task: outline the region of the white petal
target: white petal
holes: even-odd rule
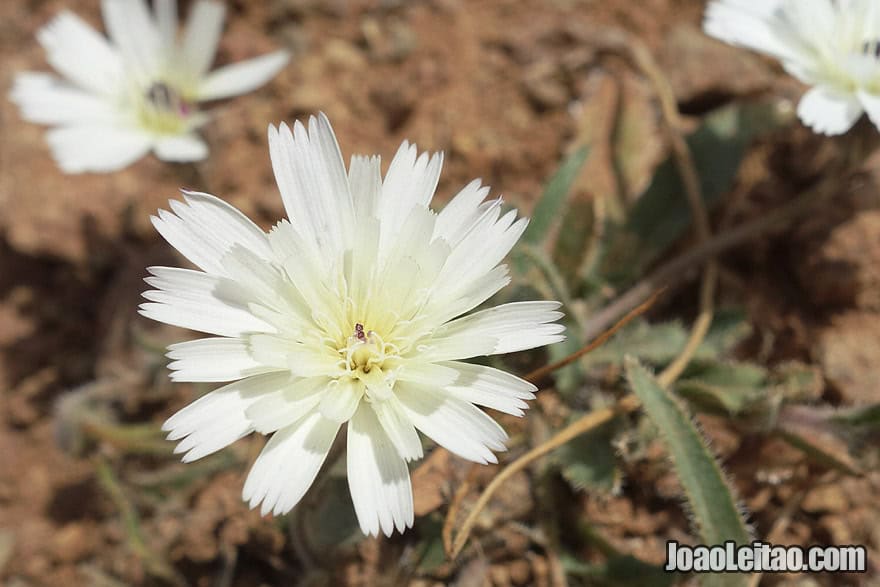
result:
[[[158,73],[161,54],[161,39],[157,25],[144,0],[102,0],[102,13],[108,34],[125,59],[125,66],[129,72],[137,75],[144,81],[152,79]]]
[[[155,152],[158,158],[165,161],[180,162],[188,162],[201,160],[207,157],[208,153],[208,149],[205,143],[201,138],[194,134],[190,133],[184,135],[164,137],[158,140],[155,146]]]
[[[847,94],[823,87],[813,87],[801,98],[797,111],[802,122],[818,133],[826,135],[837,135],[847,132],[863,113],[863,108],[858,98],[853,94]]]
[[[319,403],[330,379],[323,377],[311,377],[313,378],[297,379],[286,385],[275,393],[264,396],[253,404],[247,410],[247,416],[257,431],[264,434],[268,434],[296,423],[312,411]]]
[[[490,417],[470,403],[447,395],[439,390],[428,387],[399,382],[395,387],[402,410],[409,420],[422,432],[447,449],[465,459],[484,464],[498,462],[492,451],[506,451],[504,443],[507,437],[503,429]]]
[[[777,16],[783,4],[782,0],[762,0],[758,2],[751,0],[720,0],[711,2],[707,7],[703,27],[706,34],[727,42],[763,52],[781,59],[795,59],[801,56],[797,46],[792,46],[791,39],[781,34],[781,26]],[[803,4],[823,4],[824,0],[817,2],[806,2]]]
[[[192,7],[187,19],[182,45],[182,58],[194,78],[201,78],[209,69],[214,59],[219,41],[222,32],[225,15],[225,5],[221,2],[209,0],[198,0]]]
[[[76,15],[65,10],[37,33],[37,39],[46,51],[48,62],[68,79],[78,86],[102,95],[113,95],[117,90],[124,74],[121,57],[99,33]]]
[[[172,200],[170,204],[175,214],[160,210],[157,217],[152,217],[153,224],[161,235],[175,248],[188,259],[206,272],[223,276],[227,275],[221,259],[234,245],[240,245],[263,258],[270,259],[271,253],[265,233],[237,209],[217,198],[208,194],[193,192],[184,192],[184,203]]]
[[[224,66],[208,74],[199,88],[197,96],[200,101],[221,99],[243,94],[255,90],[271,80],[286,66],[290,57],[289,53],[283,49],[262,56]]]
[[[529,220],[522,218],[516,221],[516,210],[511,210],[499,219],[500,201],[489,202],[480,218],[450,253],[438,280],[441,286],[440,290],[434,294],[439,298],[445,299],[457,297],[499,264],[511,250],[526,229]],[[479,256],[473,253],[480,250]]]
[[[478,219],[480,215],[480,205],[489,194],[490,187],[481,187],[480,179],[475,179],[462,189],[456,196],[452,198],[438,215],[433,236],[442,238],[454,247],[461,239],[468,230]]]
[[[858,94],[859,100],[864,108],[872,123],[880,130],[880,95],[869,93],[861,90]]]
[[[389,439],[395,447],[400,457],[407,461],[417,460],[423,458],[423,451],[422,444],[413,424],[407,417],[402,408],[398,399],[394,394],[390,394],[387,398],[381,401],[374,401],[370,404]]]
[[[168,366],[172,371],[171,379],[175,381],[202,382],[215,382],[230,381],[264,373],[281,370],[274,367],[264,365],[254,360],[246,342],[237,338],[205,338],[173,344],[169,346],[167,356],[173,360]]]
[[[295,375],[299,377],[338,376],[344,373],[339,366],[339,355],[322,343],[306,343],[281,336],[266,334],[256,334],[248,337],[251,354],[261,364],[291,371]]]
[[[477,312],[450,322],[434,331],[433,337],[425,343],[427,348],[419,354],[419,360],[438,361],[470,358],[474,356],[515,352],[564,341],[564,325],[554,323],[562,317],[562,313],[555,310],[561,305],[557,302],[536,302],[509,303]]]
[[[381,160],[379,156],[366,157],[354,155],[351,159],[349,167],[349,182],[357,218],[377,218],[379,201],[382,189]]]
[[[221,449],[253,431],[252,422],[245,416],[248,407],[265,395],[271,393],[289,381],[289,375],[285,373],[274,373],[244,379],[222,387],[203,396],[176,413],[163,424],[162,429],[168,432],[168,440],[176,440],[185,439],[174,448],[176,453],[186,452],[182,461],[189,462],[198,459]]]
[[[193,270],[163,267],[151,267],[147,269],[154,276],[144,279],[148,284],[156,289],[145,292],[142,296],[151,301],[140,305],[140,314],[163,323],[221,336],[237,336],[249,332],[273,332],[274,328],[251,313],[247,306],[248,301],[237,284],[219,277]]]
[[[154,7],[156,18],[157,27],[159,31],[163,48],[167,51],[171,51],[175,49],[178,25],[177,10],[177,4],[176,0],[154,0]]]
[[[260,256],[260,255],[241,245],[234,245],[223,257],[221,261],[227,275],[248,293],[250,299],[282,315],[290,326],[304,326],[304,320],[310,316],[310,312],[305,306],[304,300],[300,297],[290,279],[279,265]]]
[[[427,153],[418,154],[416,146],[404,141],[393,158],[385,175],[379,200],[377,214],[382,224],[382,235],[380,250],[387,250],[389,240],[396,237],[405,221],[410,218],[413,207],[427,208],[436,188],[442,166],[443,157],[441,153],[436,153],[431,156]]]
[[[387,536],[391,535],[396,527],[399,533],[412,526],[414,519],[412,488],[406,463],[400,456],[371,408],[363,403],[348,425],[347,456],[348,479],[354,507],[363,534],[377,536],[380,530]]]
[[[290,511],[301,499],[313,482],[330,449],[341,424],[323,418],[316,410],[298,423],[278,431],[271,438],[253,465],[243,488],[242,496],[252,509],[262,501],[261,513],[266,516],[270,511],[276,516]]]
[[[111,127],[89,125],[52,128],[47,133],[47,140],[57,163],[65,173],[102,172],[112,172],[124,168],[145,155],[153,144],[149,136],[136,131]]]
[[[102,123],[106,125],[118,124],[120,119],[119,114],[109,101],[81,90],[47,74],[30,72],[16,74],[9,98],[21,108],[21,117],[30,122],[55,125]]]
[[[303,224],[298,222],[296,228],[288,220],[282,220],[269,232],[269,243],[275,257],[283,267],[288,276],[294,277],[292,284],[299,294],[303,305],[304,313],[309,316],[321,314],[330,316],[333,312],[333,305],[335,287],[338,283],[338,272],[341,265],[332,263],[325,253],[317,249],[310,236],[306,235],[307,230],[299,230]],[[325,320],[321,323],[329,328],[333,328],[333,320]],[[348,336],[340,332],[327,332],[332,336]]]
[[[459,375],[452,384],[444,386],[445,391],[458,398],[477,405],[493,409],[516,416],[521,416],[528,405],[524,402],[534,399],[534,392],[538,390],[533,384],[504,371],[485,366],[459,362],[445,362],[440,365],[455,371]]]
[[[404,218],[409,213],[409,209],[415,205],[427,207],[434,195],[442,167],[443,153],[430,154],[423,152],[419,156],[417,146],[404,140],[391,162],[384,178],[380,206],[380,212],[383,219],[388,212],[397,209]]]
[[[354,222],[352,201],[343,161],[334,133],[325,115],[310,118],[308,131],[298,120],[294,125],[293,131],[284,123],[277,130],[270,125],[268,134],[272,166],[288,217],[308,242],[332,262],[336,263],[353,231]]]
[[[326,390],[320,405],[320,411],[323,417],[341,423],[350,419],[360,403],[364,393],[364,387],[362,382],[344,377],[333,382]]]

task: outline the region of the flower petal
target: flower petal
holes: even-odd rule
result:
[[[465,459],[484,464],[498,462],[492,451],[506,451],[504,443],[507,438],[506,433],[493,419],[470,403],[447,395],[438,389],[399,382],[395,388],[404,414],[419,430],[450,451]]]
[[[847,94],[819,86],[810,89],[800,100],[797,111],[802,122],[818,133],[826,135],[838,135],[847,132],[864,112],[863,107],[858,98],[853,94]]]
[[[147,269],[153,276],[144,280],[155,289],[142,294],[149,302],[140,305],[140,314],[160,322],[220,336],[237,336],[249,332],[273,332],[274,328],[251,313],[247,307],[247,299],[238,284],[213,275],[187,269],[163,267],[151,267]]]
[[[261,257],[267,259],[271,257],[266,234],[249,219],[234,207],[211,195],[197,192],[184,192],[184,202],[172,200],[170,204],[174,214],[161,209],[156,217],[152,217],[153,224],[166,241],[197,266],[207,272],[222,276],[227,274],[222,261],[225,255],[234,245],[240,245]]]
[[[64,172],[69,173],[97,172],[101,173],[118,171],[144,156],[153,145],[150,137],[142,133],[122,128],[89,125],[87,126],[69,126],[54,128],[48,131],[46,136],[54,158]]]
[[[864,91],[860,91],[858,94],[859,101],[873,124],[880,130],[880,95],[871,93]]]
[[[379,198],[382,190],[381,161],[379,156],[355,156],[351,158],[348,175],[351,192],[357,218],[377,218]]]
[[[504,371],[485,366],[459,362],[446,362],[439,364],[454,371],[459,374],[453,384],[444,386],[444,390],[453,396],[477,405],[493,409],[516,416],[523,416],[523,410],[528,408],[526,401],[534,399],[537,387],[527,381]]]
[[[336,380],[326,389],[320,405],[320,411],[323,417],[341,423],[349,420],[358,408],[364,393],[364,387],[362,383],[347,377],[343,377]]]
[[[237,338],[205,338],[173,344],[169,346],[167,356],[173,360],[167,367],[172,370],[171,379],[178,382],[217,382],[230,381],[274,371],[283,371],[279,368],[264,365],[254,359],[245,341]]]
[[[792,46],[793,38],[780,34],[781,24],[777,16],[783,4],[782,0],[764,0],[757,2],[750,0],[718,0],[709,3],[706,9],[703,27],[706,34],[729,43],[742,46],[771,55],[780,59],[799,59],[802,54],[796,46]],[[802,4],[826,4],[824,0],[818,2],[805,2]]]
[[[154,7],[156,22],[163,48],[167,51],[171,51],[175,49],[178,26],[177,7],[177,0],[154,0]]]
[[[221,99],[239,95],[252,91],[264,85],[276,76],[289,62],[290,56],[286,50],[280,50],[265,55],[221,67],[208,74],[199,88],[197,97],[200,101]]]
[[[106,125],[117,124],[121,118],[109,101],[79,89],[48,74],[31,72],[24,72],[16,75],[9,98],[21,108],[22,118],[30,122],[56,125],[100,123]]]
[[[353,205],[343,161],[334,133],[325,115],[310,118],[308,130],[298,120],[294,125],[293,131],[284,123],[277,129],[270,125],[268,134],[272,166],[285,208],[295,230],[301,233],[308,243],[332,262],[337,262],[345,249],[345,244],[354,232]]]
[[[564,341],[564,325],[554,323],[563,316],[556,309],[561,305],[557,302],[535,302],[510,303],[483,310],[455,320],[435,330],[432,337],[425,342],[426,349],[418,358],[425,361],[442,361],[469,358],[475,356],[515,352]]]
[[[187,19],[181,47],[183,61],[194,78],[201,78],[209,69],[214,60],[223,27],[225,15],[225,5],[221,2],[210,0],[198,0],[192,7]]]
[[[480,205],[488,195],[490,191],[489,186],[481,186],[481,180],[477,179],[471,182],[449,201],[438,215],[434,230],[434,236],[442,238],[448,243],[453,246],[457,245],[468,230],[479,218],[481,214]]]
[[[412,488],[406,463],[399,455],[373,411],[366,403],[362,403],[349,424],[347,446],[347,468],[350,491],[360,527],[364,534],[376,536],[380,529],[388,537],[396,527],[399,533],[412,526],[414,519]]]
[[[79,87],[105,96],[114,94],[122,81],[124,73],[121,56],[103,37],[88,24],[73,13],[64,10],[37,33],[37,39],[46,51],[48,61],[51,66]]]
[[[314,377],[294,380],[276,392],[263,397],[248,407],[246,413],[256,430],[263,434],[268,434],[291,425],[297,422],[312,411],[319,403],[330,379],[323,377]]]
[[[208,156],[208,148],[204,141],[199,137],[192,133],[181,135],[164,137],[158,140],[154,148],[157,157],[161,160],[175,162],[187,162],[203,160]]]
[[[423,458],[423,451],[422,444],[413,424],[406,416],[396,396],[392,393],[388,398],[382,401],[374,401],[370,404],[378,420],[389,439],[396,449],[400,457],[407,461],[417,460]]]
[[[169,433],[168,440],[185,439],[176,446],[175,453],[185,452],[182,462],[190,462],[211,454],[253,431],[253,425],[246,415],[247,408],[262,397],[273,392],[290,381],[287,373],[274,373],[247,378],[224,386],[201,397],[169,418],[161,428]]]
[[[253,465],[243,488],[242,496],[252,509],[262,502],[261,514],[266,516],[270,511],[276,516],[290,511],[301,499],[313,482],[330,449],[341,424],[323,418],[316,410],[304,419],[275,433],[266,445]]]
[[[145,82],[154,78],[159,68],[160,60],[163,56],[161,49],[161,38],[154,18],[144,0],[102,0],[102,13],[108,34],[116,47],[118,47],[125,61],[125,67],[129,74],[135,74]]]

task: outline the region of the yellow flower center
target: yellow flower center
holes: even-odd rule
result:
[[[369,396],[375,396],[377,400],[390,393],[394,383],[394,372],[399,356],[399,350],[395,344],[385,342],[379,334],[371,330],[367,330],[361,323],[357,323],[352,334],[346,340],[346,346],[339,350],[348,376],[354,379],[358,379],[366,385]]]
[[[184,94],[172,85],[162,81],[157,81],[152,84],[138,100],[137,116],[139,124],[146,129],[158,134],[180,134],[188,129],[189,123],[189,118],[195,111],[193,104],[185,98]]]

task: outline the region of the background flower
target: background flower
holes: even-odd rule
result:
[[[342,424],[347,423],[348,479],[357,516],[364,534],[401,530],[413,524],[413,503],[407,462],[423,457],[417,429],[459,456],[480,463],[496,462],[493,451],[505,450],[506,433],[477,405],[520,416],[537,388],[522,379],[490,367],[460,362],[469,358],[531,349],[563,340],[558,302],[516,302],[464,315],[509,283],[507,266],[499,265],[528,225],[514,210],[501,214],[501,198],[484,202],[489,190],[474,180],[437,215],[429,209],[440,174],[442,156],[417,155],[416,146],[403,142],[382,180],[379,157],[354,157],[347,173],[329,121],[321,114],[307,129],[301,123],[268,130],[272,165],[290,221],[281,221],[267,235],[239,212],[212,195],[189,193],[153,220],[159,233],[202,271],[154,267],[141,311],[149,318],[215,335],[169,347],[174,381],[205,382],[235,381],[198,400],[169,419],[164,426],[187,462],[203,457],[254,431],[273,435],[248,475],[242,496],[253,507],[262,502],[262,512],[285,513],[297,504],[316,477]]]
[[[290,58],[286,51],[279,51],[210,71],[223,27],[225,8],[221,2],[199,0],[193,5],[183,34],[178,38],[177,7],[175,0],[155,0],[152,13],[144,0],[103,0],[101,5],[109,39],[103,37],[75,14],[64,10],[39,32],[37,37],[46,52],[48,62],[62,77],[29,71],[17,75],[9,97],[20,107],[22,115],[28,121],[55,126],[46,136],[58,165],[67,173],[115,171],[128,165],[152,150],[161,160],[182,162],[204,159],[208,146],[193,132],[207,120],[197,103],[243,94],[264,84],[281,70]]]
[[[818,133],[832,135],[845,133],[865,111],[876,126],[880,126],[880,6],[872,0],[715,0],[707,7],[704,25],[706,33],[719,39],[765,53],[779,59],[786,71],[811,87],[799,102],[798,114],[802,121]]]

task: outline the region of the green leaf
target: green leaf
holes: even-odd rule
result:
[[[632,355],[643,361],[656,365],[667,363],[676,357],[686,342],[688,334],[679,322],[651,323],[645,320],[636,320],[616,334],[613,338],[600,347],[584,357],[583,362],[588,365],[613,364],[620,364],[626,355]]]
[[[442,519],[435,514],[416,520],[415,529],[418,533],[420,540],[416,552],[417,568],[420,574],[432,573],[447,561],[442,539]]]
[[[594,219],[593,202],[582,199],[577,199],[569,205],[567,213],[563,215],[562,222],[553,254],[553,259],[556,266],[571,290],[580,282],[580,271],[592,236]]]
[[[671,157],[659,166],[650,185],[631,210],[627,222],[617,230],[612,232],[601,270],[606,279],[617,285],[625,283],[644,273],[646,267],[687,230],[691,223],[691,211],[684,194],[684,187],[674,161]],[[768,104],[735,104],[717,110],[705,117],[700,128],[687,139],[701,183],[702,194],[707,208],[711,208],[731,188],[747,148],[755,136],[778,127],[783,120],[775,116],[775,106]]]
[[[588,146],[583,146],[570,153],[549,181],[540,199],[537,203],[532,214],[529,225],[522,237],[522,241],[529,244],[538,245],[542,243],[555,222],[557,222],[565,211],[567,202],[567,197],[572,185],[585,161],[589,151]]]
[[[612,587],[667,587],[673,584],[676,574],[666,572],[660,566],[652,565],[629,555],[612,556],[603,564],[589,564],[565,554],[559,558],[563,568],[567,574],[580,577],[589,580],[589,585],[599,585]]]
[[[710,329],[695,355],[695,359],[716,359],[725,357],[741,342],[752,333],[752,328],[744,312],[738,308],[721,308],[715,312]]]
[[[782,394],[786,402],[813,402],[819,400],[824,389],[824,380],[821,370],[816,367],[793,361],[775,366],[769,377],[769,384]]]
[[[708,545],[722,544],[729,539],[741,545],[750,542],[750,537],[731,490],[725,480],[721,470],[702,437],[680,403],[668,392],[662,388],[651,374],[634,359],[628,357],[625,362],[627,378],[633,391],[641,401],[646,414],[658,429],[668,448],[674,467],[683,487],[699,533],[701,543]],[[705,576],[705,585],[744,585],[748,579],[748,575],[720,574]]]
[[[563,477],[577,490],[598,491],[611,494],[621,482],[615,451],[612,444],[617,428],[617,422],[613,421],[580,436],[560,447],[555,457],[560,465]]]
[[[720,412],[736,416],[762,401],[765,395],[763,390],[767,379],[767,370],[757,365],[746,363],[725,363],[713,362],[707,364],[699,365],[687,371],[688,377],[677,381],[675,388],[678,393],[698,405],[701,409],[712,412]]]
[[[572,397],[581,387],[585,378],[582,365],[580,361],[576,361],[554,372],[553,376],[555,384],[555,388],[565,397]],[[576,337],[567,337],[566,339],[556,344],[550,345],[547,349],[550,363],[558,361],[572,354],[581,348],[582,344]]]
[[[309,546],[317,552],[332,551],[349,548],[363,539],[351,502],[349,487],[344,477],[328,474],[321,489],[311,507],[302,509],[297,515],[303,516],[303,525],[308,537]],[[343,458],[336,462],[343,462]]]
[[[867,427],[865,428],[880,430],[880,404],[874,404],[868,406],[848,409],[840,411],[835,414],[831,417],[831,421],[835,423],[850,426]]]

